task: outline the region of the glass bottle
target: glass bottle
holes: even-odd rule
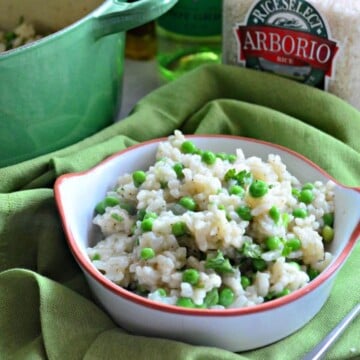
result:
[[[156,54],[156,41],[155,20],[130,30],[126,31],[126,37],[125,56],[130,59],[137,60],[150,60],[154,58]],[[128,2],[134,2],[138,0],[128,0]]]
[[[203,64],[214,63],[221,63],[221,57],[222,7],[222,0],[179,0],[176,5],[156,21],[157,49],[157,62],[160,74],[164,80],[171,80],[175,79],[184,73]]]

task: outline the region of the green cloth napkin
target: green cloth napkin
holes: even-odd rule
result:
[[[327,93],[272,75],[224,65],[213,65],[199,68],[175,81],[163,86],[142,99],[127,118],[72,146],[16,165],[0,169],[0,358],[5,359],[166,359],[196,360],[235,359],[299,359],[326,335],[360,299],[360,284],[358,273],[360,258],[360,244],[357,245],[338,275],[329,299],[319,313],[305,327],[283,340],[263,348],[238,354],[215,348],[195,346],[174,341],[131,335],[120,329],[94,301],[84,279],[67,246],[53,196],[53,183],[60,174],[88,169],[111,154],[141,141],[172,134],[175,129],[180,129],[185,133],[219,133],[240,135],[269,141],[286,146],[310,158],[338,180],[350,186],[360,186],[360,113],[345,102]],[[352,323],[328,354],[327,359],[360,358],[360,320]]]

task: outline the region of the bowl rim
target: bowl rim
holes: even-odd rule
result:
[[[218,317],[239,316],[270,311],[289,304],[313,291],[317,289],[333,276],[340,268],[344,263],[360,236],[360,221],[358,222],[344,248],[332,264],[329,266],[314,279],[303,287],[283,297],[259,304],[253,305],[246,307],[226,309],[208,309],[188,308],[171,305],[155,301],[141,296],[114,283],[99,272],[83,254],[68,225],[62,204],[61,189],[61,184],[71,178],[85,176],[91,173],[97,169],[112,161],[116,158],[136,149],[142,147],[168,140],[168,137],[159,137],[130,146],[109,156],[94,166],[89,169],[77,172],[66,173],[58,177],[54,184],[54,195],[62,223],[68,245],[75,259],[83,271],[101,286],[126,300],[137,304],[147,308],[173,314],[204,317]],[[353,190],[360,193],[360,188],[348,186],[341,184],[318,165],[303,155],[282,145],[254,138],[242,136],[223,134],[184,134],[185,138],[197,138],[201,139],[212,138],[218,138],[244,141],[268,146],[285,152],[296,157],[319,172],[329,180],[333,181],[338,187]]]

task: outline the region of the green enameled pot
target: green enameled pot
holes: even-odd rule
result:
[[[87,137],[112,123],[119,110],[124,64],[125,31],[157,18],[171,8],[178,0],[140,0],[130,3],[123,0],[0,0],[0,29],[11,30],[17,25],[21,17],[35,26],[37,32],[48,35],[37,41],[0,54],[0,167],[11,165],[67,146]]]

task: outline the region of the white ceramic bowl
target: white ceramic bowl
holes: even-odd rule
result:
[[[146,169],[155,162],[155,154],[158,143],[167,139],[156,139],[127,149],[110,157],[89,171],[63,175],[55,183],[55,196],[70,249],[86,277],[90,287],[98,301],[110,315],[121,327],[137,334],[175,339],[193,344],[218,347],[233,351],[244,351],[264,346],[284,338],[302,327],[318,313],[330,294],[336,275],[353,248],[360,233],[360,189],[353,189],[337,184],[335,191],[335,236],[329,250],[334,256],[330,265],[317,277],[306,286],[284,297],[258,305],[244,308],[220,310],[190,309],[163,304],[139,296],[116,285],[106,278],[93,266],[86,253],[86,247],[93,246],[95,227],[92,223],[95,206],[115,184],[119,175],[142,168]],[[332,178],[320,168],[299,154],[280,146],[256,140],[232,136],[212,135],[208,136],[187,136],[200,148],[217,152],[234,153],[236,148],[242,148],[247,157],[253,155],[258,156],[266,160],[269,153],[279,154],[290,172],[304,182],[320,180],[325,182]]]

